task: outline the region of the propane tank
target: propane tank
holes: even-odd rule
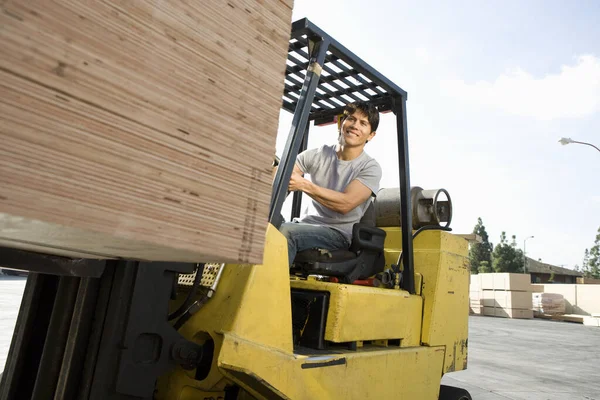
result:
[[[452,206],[449,194],[445,189],[435,189],[425,190],[420,187],[416,186],[411,188],[412,219],[413,229],[418,229],[424,226],[438,226],[449,227],[452,217]],[[376,220],[376,226],[383,227],[401,226],[400,188],[383,188],[378,191],[374,204]]]

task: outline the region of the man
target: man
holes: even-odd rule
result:
[[[364,151],[365,144],[374,138],[379,122],[379,112],[374,106],[364,102],[357,102],[348,105],[345,109],[340,128],[338,144],[312,149],[299,154],[289,184],[289,191],[300,191],[312,198],[306,213],[302,217],[291,222],[282,224],[280,230],[288,240],[289,265],[291,266],[297,252],[313,248],[332,250],[350,247],[352,236],[352,228],[355,223],[359,222],[379,188],[382,173],[380,165]],[[310,174],[311,180],[304,178],[304,174]]]

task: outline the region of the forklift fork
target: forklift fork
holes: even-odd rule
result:
[[[137,399],[152,398],[157,378],[178,364],[187,369],[192,369],[212,360],[203,360],[203,347],[185,339],[167,321],[169,299],[178,273],[192,273],[196,265],[184,263],[157,263],[116,260],[78,260],[32,253],[19,250],[0,248],[3,259],[12,261],[7,267],[18,267],[38,271],[29,273],[4,372],[0,382],[0,400],[21,399]]]

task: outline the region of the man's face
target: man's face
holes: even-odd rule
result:
[[[340,144],[347,146],[363,146],[366,142],[374,137],[376,133],[371,131],[371,127],[367,115],[358,110],[346,118],[342,124],[341,129]]]

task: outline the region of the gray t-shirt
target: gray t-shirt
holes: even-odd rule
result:
[[[326,225],[343,233],[349,243],[351,242],[353,225],[360,221],[373,198],[378,191],[382,173],[380,165],[364,151],[355,159],[347,161],[338,159],[336,152],[336,145],[325,145],[319,148],[308,150],[298,155],[296,163],[305,174],[309,174],[312,182],[321,187],[341,192],[356,178],[371,190],[372,194],[367,200],[345,215],[331,210],[312,199],[302,215],[297,221],[310,224]]]

